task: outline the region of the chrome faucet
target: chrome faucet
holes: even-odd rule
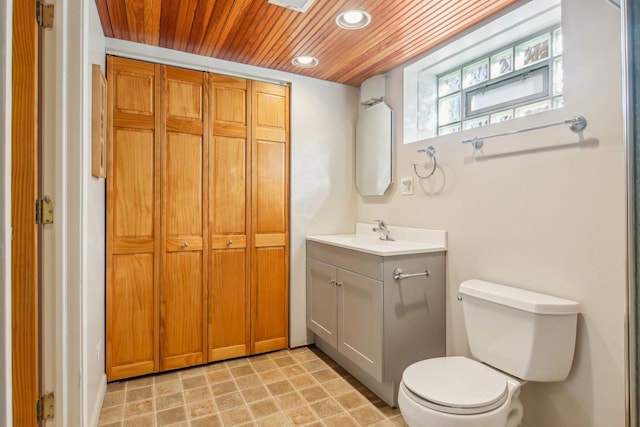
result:
[[[394,240],[390,235],[390,231],[383,220],[374,220],[378,225],[371,230],[379,233],[380,237],[380,240],[392,241]]]

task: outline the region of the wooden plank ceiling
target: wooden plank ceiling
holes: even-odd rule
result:
[[[303,13],[269,4],[267,0],[96,0],[105,36],[178,50],[236,62],[285,71],[356,86],[369,77],[385,72],[428,50],[510,5],[518,0],[315,0],[307,12]],[[371,25],[359,30],[344,30],[336,25],[335,18],[341,12],[351,9],[364,9],[372,16]],[[297,68],[290,62],[297,55],[312,55],[320,60],[316,68]]]

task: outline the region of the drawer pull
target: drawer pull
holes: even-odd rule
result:
[[[183,248],[187,248],[189,246],[188,242],[184,242],[182,246]]]

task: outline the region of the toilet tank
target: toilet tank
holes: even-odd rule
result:
[[[473,279],[461,283],[459,291],[462,298],[464,317],[471,353],[477,359],[523,380],[548,382],[565,380],[568,375],[572,364],[575,346],[577,319],[579,304],[573,301],[494,283]]]

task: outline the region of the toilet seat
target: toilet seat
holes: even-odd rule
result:
[[[470,415],[491,411],[501,406],[508,399],[508,389],[507,376],[480,363],[465,357],[442,357],[420,361],[409,366],[403,373],[402,385],[407,395],[420,404],[440,412]]]

